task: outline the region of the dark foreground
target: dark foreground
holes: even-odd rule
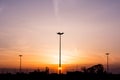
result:
[[[51,73],[50,75],[48,67],[45,71],[42,71],[42,72],[38,70],[39,71],[35,71],[27,73],[16,73],[14,74],[10,73],[0,74],[0,80],[120,80],[120,74],[116,74],[108,73],[106,72],[101,64],[97,64],[99,65],[95,65],[91,67],[86,69],[84,66],[84,69],[83,67],[81,71],[69,72],[65,73],[67,74],[63,74]]]

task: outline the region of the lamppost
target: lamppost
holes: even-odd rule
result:
[[[65,34],[63,32],[59,32],[57,33],[59,36],[59,64],[58,71],[59,69],[59,74],[61,74],[62,70],[61,72],[62,67],[61,62],[61,35]]]
[[[107,66],[107,74],[109,71],[109,59],[108,61],[109,57],[108,59],[109,53],[106,53],[107,59],[107,63],[106,68]]]
[[[21,74],[22,69],[21,68],[22,59],[20,58],[24,55],[19,55],[20,59],[20,67],[19,71]]]

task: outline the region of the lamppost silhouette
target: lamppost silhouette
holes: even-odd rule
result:
[[[106,64],[107,70],[107,74],[109,71],[109,54],[111,53],[106,53],[107,59],[107,66]]]
[[[24,55],[19,55],[20,59],[20,66],[19,70],[20,74],[22,71],[21,67],[22,59],[21,57]]]
[[[61,60],[61,35],[65,34],[63,32],[59,32],[57,33],[59,36],[59,65],[58,70],[60,75],[62,73],[62,69]]]

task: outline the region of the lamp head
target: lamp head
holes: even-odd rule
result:
[[[59,32],[56,34],[61,35],[65,34],[63,33],[65,32]]]
[[[106,55],[109,55],[111,53],[106,53]]]
[[[24,55],[19,55],[21,57]]]

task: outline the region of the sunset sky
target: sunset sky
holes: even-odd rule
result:
[[[19,54],[23,55],[22,60],[22,67],[32,67],[36,68],[40,67],[44,67],[48,65],[54,64],[58,64],[59,46],[58,41],[59,43],[59,37],[57,34],[58,31],[66,33],[62,36],[62,64],[80,65],[87,64],[96,64],[100,63],[102,64],[106,64],[106,57],[105,53],[110,53],[109,60],[112,69],[113,66],[120,69],[120,14],[120,0],[0,0],[0,68],[12,67],[18,68],[19,66]]]

